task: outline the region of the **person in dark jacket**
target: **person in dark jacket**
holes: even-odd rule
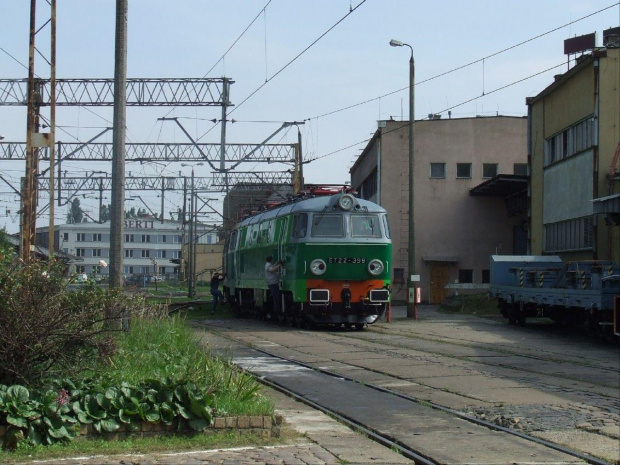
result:
[[[213,301],[212,314],[214,314],[217,307],[218,301],[223,301],[224,297],[222,293],[219,289],[219,284],[223,279],[225,275],[217,272],[215,272],[212,277],[210,284],[210,292],[213,297]]]

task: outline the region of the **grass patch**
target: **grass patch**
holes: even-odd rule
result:
[[[143,380],[153,378],[159,379],[188,380],[216,396],[216,410],[231,414],[269,415],[273,414],[273,405],[260,394],[260,385],[253,376],[239,370],[228,360],[217,356],[201,343],[201,336],[189,327],[182,316],[176,315],[169,318],[157,320],[145,319],[132,321],[132,331],[120,335],[118,352],[108,367],[102,367],[97,371],[112,385],[119,385],[123,382],[136,384]],[[207,337],[205,332],[202,337]]]
[[[500,317],[501,315],[498,308],[498,303],[496,299],[491,297],[487,294],[474,294],[470,295],[449,296],[439,308],[439,311],[444,313],[459,314],[474,315],[484,317]]]
[[[155,438],[138,438],[119,441],[91,440],[77,440],[67,445],[39,446],[21,449],[8,453],[0,450],[0,463],[9,465],[27,462],[30,463],[35,460],[48,460],[72,457],[80,457],[96,455],[106,455],[153,454],[159,453],[217,449],[250,446],[263,446],[287,443],[297,439],[302,436],[288,428],[280,438],[263,438],[251,432],[219,432],[212,434],[196,434],[192,436],[170,436]]]
[[[274,402],[262,394],[263,388],[253,376],[237,369],[230,360],[217,356],[208,348],[207,334],[193,331],[182,316],[176,315],[170,318],[150,319],[133,318],[131,324],[131,331],[118,334],[118,350],[108,364],[99,366],[90,373],[84,373],[86,378],[100,379],[106,386],[120,386],[123,382],[135,385],[146,379],[189,381],[215,397],[215,415],[239,415],[274,416]],[[209,432],[205,433],[153,438],[133,438],[117,441],[95,440],[80,438],[64,445],[42,446],[19,445],[16,451],[0,451],[0,463],[9,464],[33,460],[46,460],[55,458],[99,454],[103,455],[203,449],[272,444],[279,443],[280,439],[266,439],[248,432]],[[225,307],[219,310],[225,312]]]

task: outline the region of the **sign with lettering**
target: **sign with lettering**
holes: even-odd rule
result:
[[[128,229],[154,229],[154,220],[138,220],[126,219],[125,222],[125,228]]]

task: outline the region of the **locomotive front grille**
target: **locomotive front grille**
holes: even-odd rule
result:
[[[310,294],[309,299],[311,304],[325,304],[330,302],[329,290],[325,289],[311,289],[309,293]]]
[[[389,290],[385,289],[380,289],[376,290],[371,290],[370,292],[369,299],[371,303],[382,303],[387,302],[389,301],[389,297],[390,295]]]

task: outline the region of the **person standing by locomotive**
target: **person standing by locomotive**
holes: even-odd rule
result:
[[[266,259],[265,270],[265,275],[266,283],[271,293],[273,301],[273,309],[276,314],[280,312],[280,300],[279,277],[278,271],[283,265],[281,260],[276,261],[274,265],[273,261],[273,257],[269,255]]]
[[[222,293],[219,289],[219,284],[223,279],[225,275],[217,272],[215,272],[212,277],[210,284],[210,292],[213,297],[213,301],[212,314],[214,314],[218,303],[218,301],[223,301],[224,298]]]

